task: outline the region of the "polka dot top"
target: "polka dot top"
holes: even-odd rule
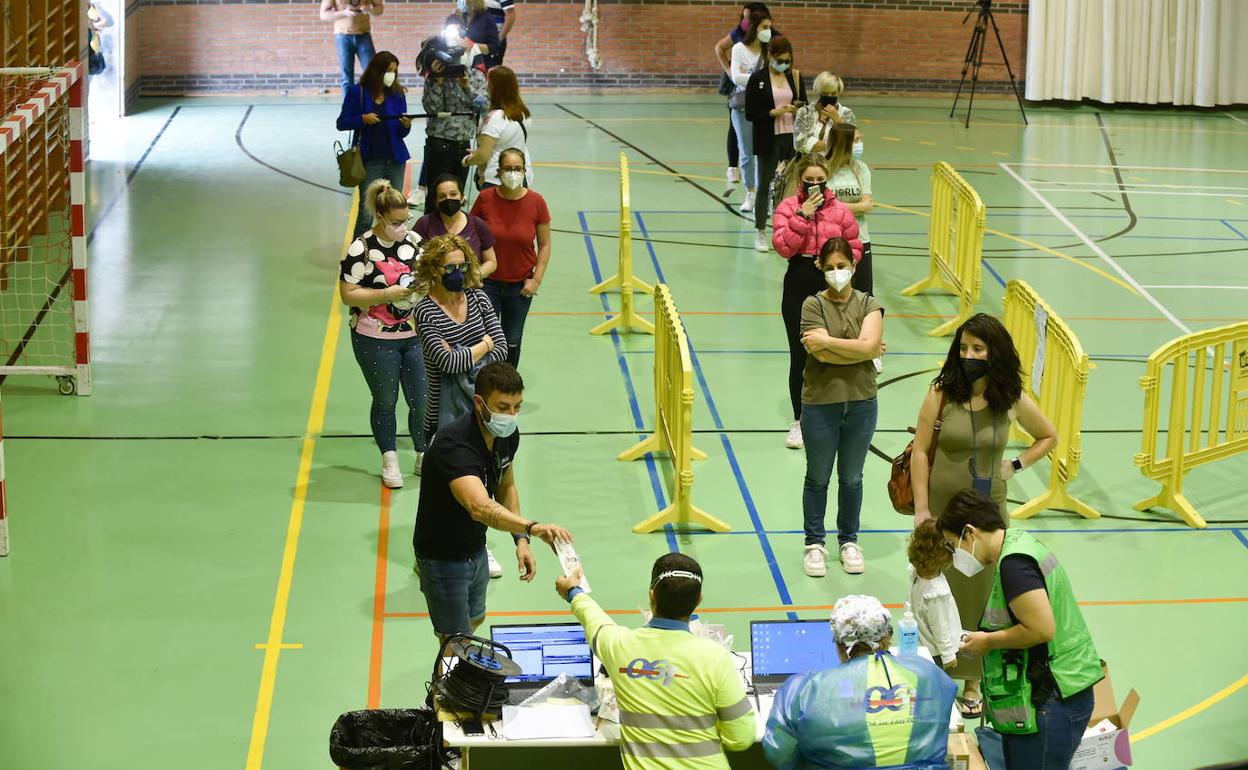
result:
[[[420,236],[410,231],[403,241],[391,242],[378,237],[370,229],[351,243],[340,265],[340,276],[343,281],[366,288],[380,289],[399,284],[401,275],[413,273],[420,248]],[[375,305],[368,308],[350,307],[350,327],[361,335],[385,339],[398,339],[414,337],[417,333],[413,311],[422,296],[414,295],[409,299]]]

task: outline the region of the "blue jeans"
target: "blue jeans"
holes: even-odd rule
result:
[[[365,193],[371,183],[379,179],[388,179],[396,190],[403,191],[405,168],[405,163],[395,161],[388,155],[383,158],[364,161],[364,166],[366,173],[366,178],[359,188],[359,205],[353,237],[357,238],[372,226],[372,217],[366,208]]]
[[[422,420],[425,408],[427,385],[421,340],[416,336],[403,339],[379,339],[359,334],[352,329],[351,336],[353,351],[372,395],[370,423],[374,439],[381,452],[396,451],[396,435],[397,429],[396,410],[398,395],[401,386],[408,410],[408,429],[417,451],[425,452],[427,445],[422,426]]]
[[[355,82],[354,69],[355,57],[359,58],[362,71],[367,68],[375,54],[374,44],[370,32],[358,35],[342,34],[335,34],[335,41],[340,67],[340,78],[341,88],[345,92],[347,88]]]
[[[1003,734],[1002,738],[1007,770],[1067,770],[1089,723],[1094,703],[1093,687],[1090,687],[1064,701],[1053,696],[1036,709],[1037,733],[1026,735]]]
[[[487,295],[496,314],[499,318],[508,346],[507,362],[518,368],[524,325],[533,299],[522,294],[524,282],[504,282],[496,281],[486,278],[483,283],[483,290]]]
[[[738,154],[742,179],[747,190],[754,190],[757,186],[755,159],[753,148],[753,127],[751,122],[746,118],[744,110],[730,109],[730,121],[736,133],[738,145]]]
[[[486,615],[486,591],[489,580],[486,550],[483,546],[478,553],[469,558],[449,560],[417,558],[417,571],[432,625],[436,633],[444,636],[457,633],[472,634],[473,623],[479,623]]]
[[[829,481],[835,463],[838,475],[838,506],[837,517],[838,543],[843,544],[857,541],[863,493],[863,470],[870,443],[876,426],[878,406],[876,399],[821,405],[803,404],[800,419],[807,463],[802,497],[806,545],[825,544],[825,519]]]

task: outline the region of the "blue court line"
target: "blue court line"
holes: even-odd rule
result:
[[[747,235],[755,233],[753,229],[721,229],[664,228],[648,230],[650,233],[663,234],[726,234]],[[1124,235],[1118,237],[1126,239],[1199,241],[1233,242],[1241,239],[1237,237],[1193,236],[1189,235],[1177,236],[1151,235]],[[928,237],[928,232],[912,231],[889,231],[876,229],[873,233],[877,236],[901,236]],[[1010,235],[1031,238],[1054,238],[1069,237],[1069,233],[1039,233],[1017,232]],[[1094,240],[1105,236],[1090,235]]]
[[[724,425],[705,377],[694,344],[690,338],[688,346],[695,375],[716,429],[720,432],[721,443],[754,528],[753,532],[757,537],[782,604],[792,605],[792,599],[770,543],[748,485],[742,472],[730,438],[724,430]],[[665,281],[660,263],[652,243],[647,240],[646,246],[657,276],[661,282]],[[649,238],[641,212],[633,212],[644,238]],[[796,619],[796,613],[791,611],[787,614],[790,619]]]
[[[1220,219],[1219,221],[1224,225],[1235,233],[1239,238],[1244,240],[1248,240],[1248,236],[1230,224],[1228,220],[1224,219]],[[1233,220],[1236,221],[1245,221],[1243,220]]]
[[[1007,282],[992,266],[987,258],[981,258],[983,265],[988,271],[997,281],[1003,288],[1007,286]]]
[[[618,333],[613,330],[611,336],[615,350],[619,367],[624,380],[635,427],[638,431],[638,440],[646,438],[639,403]],[[653,455],[648,454],[644,457],[655,498],[660,510],[666,508],[668,504]],[[585,234],[584,239],[590,260],[595,285],[603,280],[591,237]],[[680,552],[673,528],[668,524],[664,529],[670,552]],[[605,293],[601,293],[599,297],[606,315],[610,315],[611,310]],[[588,227],[583,212],[578,212],[583,233],[588,233]]]
[[[1137,216],[1138,221],[1171,221],[1248,222],[1248,218],[1228,218],[1224,220],[1217,217]],[[722,210],[633,210],[639,214],[705,215],[723,216],[728,214]],[[991,217],[1042,218],[1052,218],[1047,212],[1020,212],[1004,210],[992,210]],[[1126,215],[1120,214],[1066,214],[1069,219],[1123,219]],[[914,216],[908,212],[884,211],[876,210],[869,215],[873,218],[896,216],[905,217]],[[618,216],[618,209],[607,210],[583,210],[587,214],[609,214]],[[924,209],[931,207],[927,203],[909,208]]]
[[[1246,547],[1248,547],[1248,536],[1246,536],[1243,530],[1237,529],[1233,529],[1232,531],[1240,542]]]

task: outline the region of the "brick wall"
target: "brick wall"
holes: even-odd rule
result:
[[[249,90],[268,91],[331,88],[338,84],[331,24],[318,20],[318,3],[245,0],[135,0],[143,5],[135,15],[142,66],[143,93]],[[540,0],[516,0],[520,11],[506,59],[528,85],[625,87],[714,86],[719,80],[711,49],[738,17],[739,5],[691,0],[600,0],[599,46],[604,66],[595,73],[586,62],[579,20],[583,4]],[[776,0],[770,4],[776,26],[793,39],[798,67],[810,75],[829,68],[846,78],[854,89],[946,90],[957,82],[974,22],[961,23],[972,3],[946,0]],[[408,69],[422,40],[439,29],[452,3],[411,0],[387,3],[384,15],[373,19],[373,35],[378,50],[391,49]],[[1016,76],[1021,78],[1025,62],[1026,0],[997,1],[995,15]],[[1007,88],[1004,67],[985,66],[981,88]],[[986,62],[1000,61],[994,37],[989,33]]]

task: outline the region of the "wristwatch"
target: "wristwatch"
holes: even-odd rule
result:
[[[1013,469],[1016,473],[1023,470],[1023,464],[1020,457],[1017,457],[1011,460],[1011,465]]]

